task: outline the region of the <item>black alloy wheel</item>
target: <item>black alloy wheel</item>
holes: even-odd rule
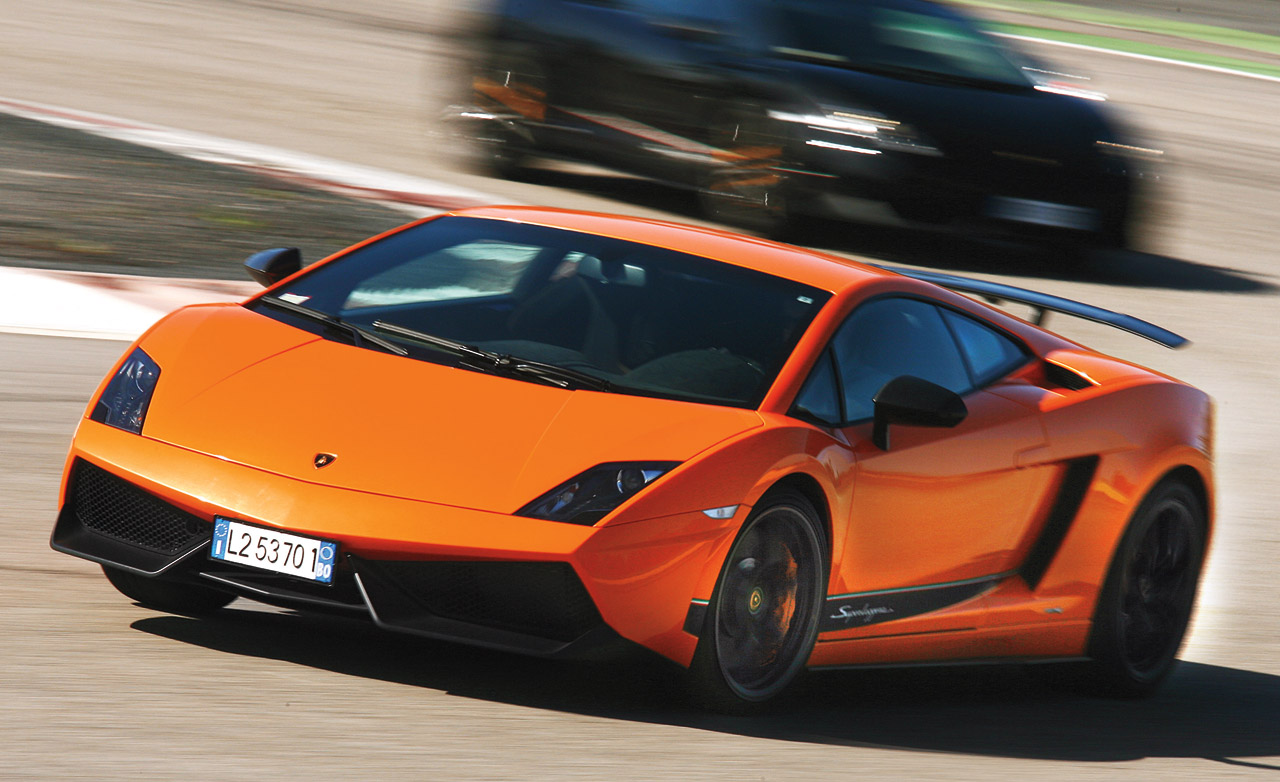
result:
[[[1095,613],[1093,634],[1090,641],[1091,671],[1094,689],[1103,694],[1125,697],[1146,697],[1154,692],[1176,664],[1176,657],[1189,624],[1204,557],[1206,519],[1200,501],[1188,487],[1175,481],[1160,484],[1142,503],[1129,526],[1114,557]]]
[[[101,568],[109,582],[120,592],[143,606],[165,612],[188,616],[203,616],[214,612],[224,607],[234,599],[233,595],[197,584],[144,576],[104,564]]]
[[[704,706],[723,712],[742,713],[778,695],[802,672],[816,640],[819,616],[827,584],[826,536],[813,505],[801,495],[784,492],[766,498],[747,519],[725,562],[707,616],[691,670],[697,695]]]

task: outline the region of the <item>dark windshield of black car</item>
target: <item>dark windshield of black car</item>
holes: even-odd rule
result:
[[[848,2],[844,0],[762,0],[768,49],[776,56],[915,79],[959,80],[1025,87],[1032,85],[1009,51],[963,18],[938,7],[909,2]]]
[[[637,243],[565,230],[483,218],[443,217],[391,235],[312,270],[273,293],[277,299],[302,305],[405,346],[409,357],[560,385],[746,407],[757,406],[794,346],[829,294],[799,283],[709,259]],[[348,333],[324,328],[323,321],[292,319],[286,308],[252,305],[257,311],[330,338],[349,339]],[[520,361],[572,370],[585,376],[576,384],[573,372],[520,369]]]

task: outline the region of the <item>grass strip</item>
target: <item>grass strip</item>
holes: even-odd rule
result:
[[[1030,14],[1043,17],[1110,26],[1128,30],[1177,37],[1200,42],[1223,45],[1271,55],[1280,55],[1280,36],[1162,18],[1076,5],[1052,0],[953,0],[957,4],[977,8]]]
[[[984,23],[985,28],[993,32],[1024,36],[1075,44],[1122,52],[1162,58],[1176,61],[1209,66],[1280,78],[1280,66],[1243,59],[1185,50],[1172,47],[1131,41],[1123,39],[1094,35],[1074,33],[1029,26],[998,23]]]

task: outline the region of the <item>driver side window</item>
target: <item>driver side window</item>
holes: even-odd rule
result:
[[[855,310],[836,333],[829,347],[834,366],[834,374],[824,360],[810,377],[797,399],[797,410],[822,419],[839,407],[840,424],[872,418],[873,413],[872,397],[890,380],[903,375],[911,375],[925,379],[962,395],[972,388],[969,374],[955,341],[936,307],[921,300],[895,297],[872,300]]]

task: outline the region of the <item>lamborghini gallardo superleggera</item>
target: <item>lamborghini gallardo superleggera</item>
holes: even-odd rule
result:
[[[236,597],[363,617],[388,630],[543,656],[574,655],[604,645],[640,645],[688,669],[691,692],[713,708],[748,709],[777,695],[805,668],[985,661],[1054,662],[1100,691],[1129,696],[1151,693],[1172,669],[1190,617],[1212,525],[1212,403],[1204,393],[1166,376],[1091,350],[963,294],[1090,318],[1175,347],[1186,340],[1137,318],[1018,288],[928,272],[884,269],[777,243],[663,222],[547,209],[492,207],[456,211],[393,230],[305,268],[292,247],[263,251],[245,263],[267,290],[241,303],[192,306],[167,316],[130,347],[94,395],[70,447],[52,546],[100,563],[113,586],[145,607],[196,615],[218,610]]]

